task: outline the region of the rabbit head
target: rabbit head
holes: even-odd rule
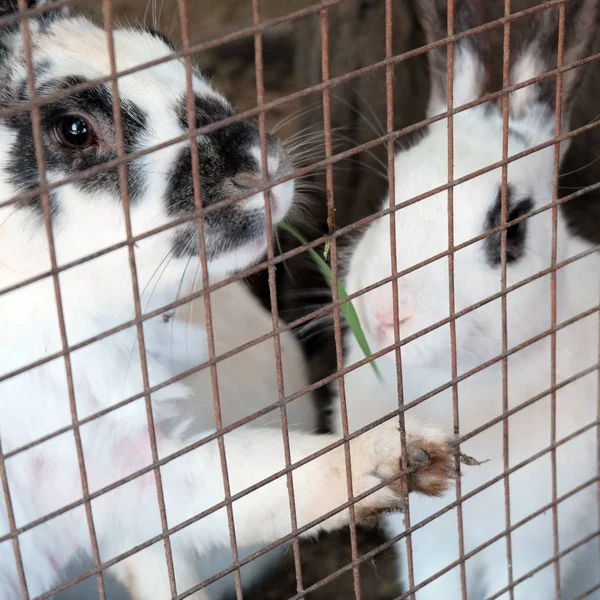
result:
[[[450,226],[455,246],[453,274],[455,312],[459,312],[501,291],[501,234],[496,232],[471,244],[466,243],[501,225],[502,195],[502,168],[497,168],[462,182],[453,188],[453,219],[449,215],[448,194],[445,190],[400,208],[395,214],[395,231],[397,272],[406,272],[398,278],[398,316],[401,339],[441,322],[446,322],[402,346],[402,364],[448,366],[452,352],[449,320],[450,286],[448,247]],[[453,119],[453,173],[448,168],[448,120],[444,118],[430,125],[417,143],[395,156],[395,203],[400,204],[502,160],[503,120],[501,105],[487,102],[456,113]],[[445,45],[429,52],[432,86],[428,117],[446,112],[449,105],[456,107],[476,100],[486,93],[489,46],[483,35],[462,37],[454,45],[453,104],[447,98],[447,51]],[[509,157],[555,138],[556,108],[556,77],[552,77],[512,92],[509,98],[508,149]],[[506,269],[507,287],[551,267],[553,231],[552,210],[545,210],[508,227],[506,238]],[[554,144],[508,163],[507,221],[512,221],[553,202]],[[459,365],[473,365],[500,354],[502,346],[501,300],[497,298],[456,318],[456,344]],[[511,66],[510,85],[518,84],[557,68],[559,12],[558,6],[541,12]],[[507,323],[509,348],[550,327],[550,278],[548,274],[507,294]],[[390,219],[387,215],[370,224],[350,259],[347,283],[349,294],[392,276]],[[358,312],[374,351],[394,344],[394,312],[391,283],[386,283],[355,299]],[[597,2],[593,0],[570,0],[566,5],[564,65],[587,56],[597,24]],[[428,43],[447,37],[447,0],[426,0],[418,3]],[[459,33],[477,26],[482,5],[474,0],[455,0],[454,31]],[[570,108],[581,78],[580,68],[564,71],[561,117],[563,132],[567,131]],[[558,262],[568,253],[569,236],[560,217],[558,221]],[[560,150],[563,155],[568,143],[562,142]],[[410,270],[424,260],[425,266]]]
[[[52,10],[29,19],[31,50],[47,180],[51,184],[97,167],[118,157],[111,81],[68,93],[69,89],[112,74],[106,30],[85,18],[70,16],[63,11]],[[189,132],[187,102],[186,67],[181,57],[117,78],[124,150],[127,154],[164,145],[160,150],[140,155],[126,165],[126,183],[129,197],[132,234],[136,237],[195,211],[191,140],[165,144]],[[197,149],[201,203],[205,209],[239,195],[251,196],[206,214],[203,227],[209,273],[218,276],[242,269],[259,259],[267,247],[264,193],[255,190],[263,186],[259,130],[240,120],[192,139]],[[51,265],[45,227],[42,195],[34,194],[40,183],[31,112],[27,109],[0,116],[0,289],[48,271]],[[49,199],[58,267],[124,242],[127,238],[119,168],[109,169],[51,189]],[[199,245],[196,222],[190,220],[135,242],[135,257],[142,302],[151,295],[159,307],[173,300],[183,279],[199,274]],[[131,317],[131,278],[127,246],[121,247],[59,274],[67,322],[70,314],[126,309]],[[30,100],[21,22],[0,29],[0,110],[15,109]],[[119,73],[172,54],[176,49],[158,33],[147,29],[124,28],[113,31],[116,68]],[[196,126],[202,127],[234,115],[230,104],[214,90],[196,68],[192,74]],[[42,281],[4,297],[22,309],[23,303],[52,304],[50,277]],[[279,178],[291,172],[290,162],[279,141],[268,136],[268,178]],[[273,223],[281,221],[292,201],[294,183],[290,181],[273,187],[270,197]],[[16,0],[0,2],[0,13],[3,17],[16,8]],[[29,197],[10,204],[10,199],[29,192]],[[60,92],[61,98],[48,98]]]

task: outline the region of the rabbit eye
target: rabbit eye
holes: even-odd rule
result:
[[[60,119],[54,126],[54,130],[57,141],[64,147],[74,149],[84,149],[95,145],[96,141],[93,129],[90,125],[84,118],[77,116],[67,116]]]

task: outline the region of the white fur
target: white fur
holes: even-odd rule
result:
[[[445,256],[398,279],[399,307],[392,306],[392,287],[389,283],[357,298],[355,303],[373,352],[394,344],[393,313],[399,311],[401,340],[449,317],[448,260]],[[442,386],[446,388],[406,413],[453,430],[453,409],[450,328],[447,323],[401,347],[404,401],[408,403]],[[448,199],[445,191],[396,212],[397,267],[399,272],[448,250]],[[397,155],[395,162],[397,204],[448,183],[447,122],[439,121],[414,147]],[[487,112],[480,106],[454,116],[454,180],[502,159],[502,119],[499,111]],[[398,386],[394,351],[376,361],[384,379],[380,384],[368,364],[346,375],[346,394],[351,432],[398,407]],[[456,320],[457,367],[459,376],[502,353],[501,299],[496,299]],[[510,292],[507,297],[508,349],[547,331],[551,325],[551,283],[549,274]],[[457,514],[454,508],[412,534],[414,574],[417,585],[459,559]],[[499,362],[457,384],[461,437],[502,415],[502,366]],[[487,212],[494,202],[501,183],[500,168],[454,187],[454,242],[456,246],[484,232]],[[508,409],[514,409],[551,387],[551,347],[549,335],[508,358]],[[500,268],[487,265],[483,240],[456,251],[454,266],[455,311],[460,311],[501,291]],[[349,294],[391,276],[390,219],[384,216],[369,227],[353,253],[346,282]],[[598,305],[600,267],[597,253],[557,271],[557,323],[562,322]],[[551,442],[551,397],[547,396],[509,416],[509,468],[546,449]],[[506,529],[503,479],[462,503],[465,551],[470,552]],[[557,332],[556,379],[559,383],[598,363],[598,316],[597,312]],[[551,452],[539,458],[509,476],[511,523],[515,523],[552,502]],[[597,373],[593,372],[556,392],[556,439],[560,440],[597,420]],[[508,181],[514,190],[513,203],[529,195],[536,209],[551,202],[553,195],[553,146],[509,164]],[[597,431],[593,427],[556,449],[558,497],[597,476]],[[515,580],[553,556],[552,510],[548,508],[541,515],[512,532],[512,567]],[[502,423],[498,423],[463,442],[461,451],[485,463],[464,471],[461,481],[464,495],[504,472]],[[482,600],[508,586],[506,541],[504,537],[465,562],[469,599]],[[597,485],[593,484],[558,505],[559,550],[599,530]],[[554,115],[538,101],[533,89],[515,99],[530,103],[510,121],[509,156],[554,138]],[[522,258],[507,268],[508,287],[551,266],[552,214],[549,210],[527,220],[526,248]],[[563,600],[570,600],[600,582],[600,561],[597,538],[560,560]],[[515,587],[515,600],[547,600],[555,597],[554,567],[550,566]],[[415,593],[418,600],[459,600],[462,596],[458,566]],[[456,93],[463,103],[474,99],[482,92],[468,74],[478,77],[475,56],[458,54]],[[557,260],[561,262],[591,247],[570,234],[559,211]],[[412,526],[454,501],[451,493],[442,498],[415,498],[410,504]],[[531,47],[518,62],[513,80],[536,75],[544,65]],[[403,586],[409,586],[405,541],[397,545]],[[353,336],[349,334],[346,366],[364,358]],[[391,515],[387,520],[387,532],[393,537],[403,532],[403,519]],[[431,107],[446,111],[445,103],[434,97]]]

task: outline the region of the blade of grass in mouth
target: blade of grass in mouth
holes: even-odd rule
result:
[[[347,322],[361,349],[367,358],[372,355],[369,345],[363,330],[357,313],[351,301],[348,300],[339,306]],[[317,267],[329,286],[333,288],[333,279],[331,269],[325,260],[312,248],[308,248],[308,252],[311,258],[315,263]],[[280,226],[298,240],[301,244],[306,245],[308,242],[300,232],[288,223],[282,222]],[[348,295],[341,282],[337,281],[338,297],[340,301],[346,299]],[[374,360],[369,363],[374,370],[378,378],[382,378]]]

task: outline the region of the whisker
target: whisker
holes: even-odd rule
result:
[[[271,133],[274,134],[280,129],[284,126],[318,108],[320,108],[321,104],[320,102],[316,102],[303,109],[299,109],[290,115],[284,118],[271,129]]]
[[[357,96],[363,100],[365,105],[374,119],[379,128],[377,131],[374,127],[374,131],[378,137],[386,134],[386,129],[382,121],[364,95],[359,90],[355,88],[354,92]]]
[[[580,167],[568,172],[562,173],[558,176],[560,177],[564,177],[572,174],[577,173],[591,166],[596,163],[600,159],[600,155],[594,159],[590,162]]]
[[[0,225],[0,230],[12,216],[16,214],[20,207],[18,203],[15,208],[14,207],[12,211],[10,211],[6,218],[4,220]],[[0,260],[0,264],[2,264],[7,268],[11,268],[3,262],[1,261]]]
[[[179,282],[175,298],[175,301],[178,301],[180,297],[183,284],[185,280],[185,276],[193,257],[191,253],[190,255],[184,269]],[[171,360],[173,364],[173,338],[174,326],[175,318],[171,322],[171,331],[170,342]]]
[[[140,294],[140,301],[154,278],[157,277],[153,288],[145,304],[143,313],[147,312],[151,299],[158,285],[158,282],[165,272],[174,256],[174,248],[172,248],[161,261],[144,287],[143,291]],[[136,346],[138,342],[136,335],[129,354],[125,375],[127,376],[130,368]],[[164,265],[159,275],[158,272],[164,262]]]
[[[371,108],[372,114],[375,118],[379,127],[379,129],[362,113],[353,105],[339,95],[334,93],[332,95],[336,101],[340,102],[346,106],[351,110],[360,118],[364,120],[370,127],[377,137],[384,136],[386,132],[381,123]],[[368,106],[368,103],[365,104]]]
[[[193,317],[194,307],[196,303],[199,299],[188,303],[189,309],[189,315],[187,320],[188,328],[186,331],[186,336],[185,340],[186,346],[186,352],[189,357],[189,339],[187,334],[189,329],[189,327],[193,325]],[[201,264],[198,264],[192,281],[192,285],[191,289],[195,290],[201,275]]]

